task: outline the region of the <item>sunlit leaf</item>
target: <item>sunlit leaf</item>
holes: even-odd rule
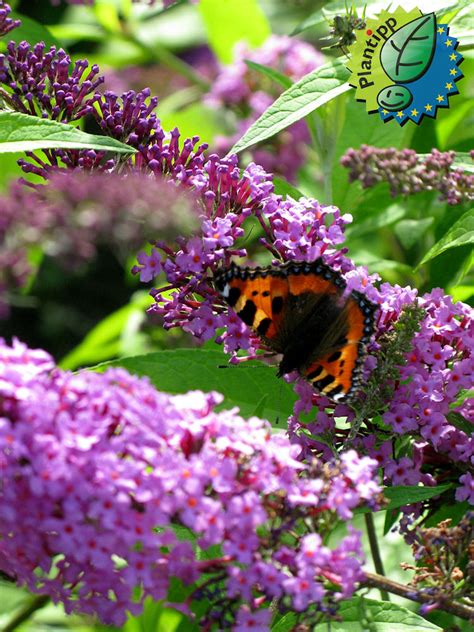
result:
[[[42,149],[68,148],[73,149],[90,149],[120,153],[135,153],[135,149],[112,138],[86,133],[70,125],[50,120],[19,113],[4,111],[0,113],[0,153],[8,152],[31,151]]]
[[[342,621],[331,621],[330,628],[332,632],[367,632],[368,629],[372,632],[423,632],[436,631],[441,632],[441,628],[431,623],[422,617],[399,605],[383,601],[378,601],[361,597],[354,597],[353,599],[342,602],[337,614],[342,618]],[[312,632],[327,632],[329,623],[325,622],[312,627]],[[366,627],[366,620],[370,621],[370,628]]]
[[[283,87],[284,89],[288,89],[294,82],[287,76],[281,73],[270,67],[254,62],[250,60],[244,60],[247,66],[251,69],[265,76],[274,81]]]
[[[470,209],[465,213],[455,222],[444,236],[436,243],[432,247],[424,256],[418,267],[433,259],[448,249],[474,244],[474,209]]]
[[[244,417],[252,416],[260,404],[261,416],[273,422],[279,419],[286,419],[292,410],[296,397],[291,385],[276,377],[276,369],[259,362],[247,362],[237,366],[228,364],[229,357],[222,352],[199,349],[177,349],[157,352],[139,356],[124,358],[97,366],[97,370],[104,370],[110,366],[122,366],[135,375],[148,376],[157,389],[169,393],[176,394],[198,389],[206,392],[217,391],[223,394],[225,398],[223,404],[227,409],[237,405]],[[268,393],[272,394],[262,405],[263,398]]]
[[[346,232],[347,236],[351,238],[358,238],[365,235],[370,235],[380,228],[393,224],[404,217],[406,213],[406,208],[398,204],[391,204],[390,206],[380,209],[380,212],[376,213],[365,220],[361,215],[360,220],[349,226]]]
[[[285,196],[289,196],[296,200],[303,196],[303,193],[297,188],[287,181],[281,178],[274,176],[273,178],[274,190],[275,194]]]
[[[384,495],[390,500],[389,504],[386,509],[391,510],[406,505],[423,501],[440,495],[453,487],[453,484],[447,483],[448,484],[439,485],[435,487],[403,486],[388,487],[383,490]]]
[[[346,67],[343,60],[336,59],[307,74],[283,93],[278,98],[245,133],[237,142],[231,150],[231,153],[237,153],[273,136],[301,119],[344,92],[352,89],[346,82],[349,76],[349,72]]]

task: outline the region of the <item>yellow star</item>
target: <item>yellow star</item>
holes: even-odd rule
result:
[[[455,61],[456,61],[456,54],[454,51],[450,56],[450,60]]]
[[[439,94],[436,98],[436,99],[438,102],[442,102],[444,100],[444,96],[440,95]]]
[[[438,27],[437,31],[440,35],[444,33],[444,28],[442,27]]]
[[[452,46],[452,40],[447,39],[445,42],[445,45],[448,47]]]
[[[425,104],[425,108],[429,113],[432,109],[432,105],[431,104],[427,104],[426,106]]]
[[[454,76],[457,74],[457,69],[453,68],[454,69],[450,69],[450,73],[453,77]]]
[[[448,90],[452,89],[453,85],[452,87],[452,83],[449,82],[445,84],[445,88]]]
[[[411,115],[414,116],[418,116],[419,113],[418,112],[415,107],[411,112]]]
[[[389,113],[386,109],[383,109],[383,114],[386,115]]]
[[[397,113],[397,117],[403,118],[402,117],[404,116],[404,112],[402,111],[398,111]]]

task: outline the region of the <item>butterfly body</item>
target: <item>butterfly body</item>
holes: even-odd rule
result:
[[[312,263],[300,262],[290,262],[279,267],[271,266],[264,268],[245,268],[234,265],[216,274],[215,279],[217,289],[242,320],[252,328],[266,346],[283,356],[279,368],[279,376],[295,370],[311,382],[316,389],[336,401],[348,400],[354,395],[359,384],[360,366],[365,354],[365,349],[374,329],[374,314],[377,307],[362,294],[355,291],[346,296],[344,292],[346,284],[342,276],[318,259]]]

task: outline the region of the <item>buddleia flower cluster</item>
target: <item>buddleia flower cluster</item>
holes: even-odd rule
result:
[[[258,620],[261,630],[269,629],[272,611],[293,609],[299,621],[317,621],[322,614],[334,615],[339,600],[350,597],[364,577],[360,534],[350,529],[332,549],[322,539],[338,521],[347,522],[361,502],[376,510],[380,491],[376,478],[377,461],[348,450],[336,461],[303,463],[297,458],[300,449],[281,434],[273,434],[268,423],[256,418],[243,420],[236,409],[215,412],[223,397],[215,393],[192,392],[174,397],[157,391],[147,379],[134,377],[122,369],[109,369],[102,373],[86,371],[73,374],[59,370],[46,352],[30,349],[16,340],[12,346],[0,342],[0,570],[6,576],[63,604],[66,610],[98,615],[104,623],[122,626],[128,613],[140,613],[145,597],[167,601],[171,578],[187,586],[187,599],[178,607],[191,615],[194,600],[209,599],[210,607],[199,625],[212,623],[222,629]],[[192,541],[179,537],[190,529],[194,534]]]
[[[283,90],[282,86],[247,65],[246,60],[273,69],[293,82],[321,66],[324,59],[323,55],[310,44],[285,36],[271,35],[259,49],[251,50],[243,43],[236,46],[232,63],[221,67],[205,99],[212,108],[226,108],[228,116],[235,131],[226,136],[218,136],[214,141],[214,147],[220,155],[227,153],[232,146],[273,102]],[[299,121],[288,128],[263,145],[253,149],[251,153],[252,159],[266,170],[283,176],[292,183],[295,179],[297,171],[307,162],[309,135],[305,121]]]
[[[370,188],[381,182],[388,182],[392,196],[401,195],[411,195],[423,191],[439,191],[441,200],[446,200],[451,206],[474,199],[474,176],[468,173],[454,163],[456,155],[454,151],[441,152],[435,148],[421,160],[413,149],[378,148],[366,145],[362,145],[359,149],[350,149],[341,157],[341,164],[349,170],[349,178],[351,182],[359,180],[363,188]],[[470,157],[474,157],[473,151]]]
[[[0,1],[0,36],[4,36],[20,25],[20,20],[17,20],[10,17],[9,16],[11,12],[11,8],[9,4]]]

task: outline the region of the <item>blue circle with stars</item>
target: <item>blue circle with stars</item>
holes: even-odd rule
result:
[[[436,28],[436,43],[434,55],[427,72],[416,81],[405,84],[401,82],[396,84],[405,87],[413,94],[413,100],[407,109],[396,112],[390,112],[380,107],[378,111],[384,123],[395,118],[401,126],[409,120],[419,124],[424,115],[435,118],[438,108],[449,108],[448,97],[459,93],[455,82],[464,77],[458,66],[463,59],[462,55],[456,50],[458,43],[457,39],[449,35],[449,27],[445,24],[438,24]]]

